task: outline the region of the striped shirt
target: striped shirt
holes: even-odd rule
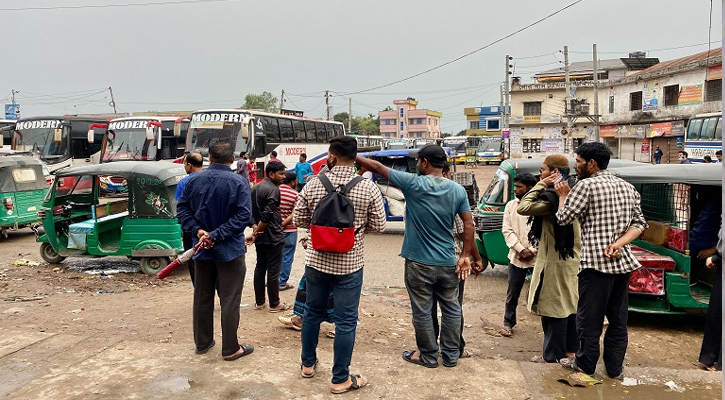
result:
[[[325,273],[335,275],[348,275],[361,269],[364,265],[364,249],[363,242],[365,233],[383,231],[386,221],[382,195],[374,182],[363,180],[358,183],[347,193],[347,197],[352,201],[355,215],[354,222],[355,228],[362,228],[355,234],[355,243],[352,249],[346,253],[340,253],[321,251],[317,251],[310,244],[306,250],[305,265]],[[298,228],[309,229],[312,214],[318,202],[326,195],[327,191],[319,179],[313,179],[308,181],[303,190],[299,193],[298,200],[294,209],[293,219],[294,223]],[[343,166],[334,166],[326,175],[335,187],[349,183],[356,175],[353,167]]]
[[[280,206],[279,208],[281,213],[282,221],[284,221],[288,216],[292,214],[298,197],[298,192],[286,184],[279,185],[280,195]],[[294,223],[290,223],[290,224],[284,227],[284,232],[296,232],[297,229]]]
[[[620,257],[611,259],[605,256],[605,248],[617,240],[632,226],[643,232],[647,226],[640,204],[640,195],[633,186],[620,178],[616,177],[606,170],[601,170],[590,177],[579,181],[568,194],[564,206],[555,214],[561,225],[571,224],[577,218],[581,224],[582,246],[580,264],[580,270],[590,268],[606,274],[622,274],[630,272],[640,267],[639,262],[634,258],[629,245],[622,247]]]

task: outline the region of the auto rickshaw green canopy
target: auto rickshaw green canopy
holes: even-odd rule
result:
[[[681,164],[649,165],[645,164],[637,167],[618,168],[612,171],[613,174],[631,183],[680,183],[694,185],[722,186],[723,166],[719,164]]]
[[[0,158],[0,193],[35,190],[48,190],[48,185],[45,181],[41,162],[32,157],[26,156],[5,156]],[[35,175],[35,180],[19,181],[12,176],[14,170],[25,168],[32,169]]]

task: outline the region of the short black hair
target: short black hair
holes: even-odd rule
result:
[[[515,176],[513,180],[515,182],[520,182],[526,186],[532,187],[535,186],[538,181],[534,175],[530,173],[520,173]]]
[[[302,153],[301,152],[300,157],[307,159],[307,155],[306,153]]]
[[[187,163],[195,167],[202,167],[203,165],[203,158],[201,154],[192,152],[187,155],[185,159]]]
[[[707,155],[706,154],[703,158],[703,160],[712,161],[712,160],[711,156]]]
[[[447,161],[443,166],[442,169],[442,173],[444,174],[450,172],[451,168],[450,169],[450,165]]]
[[[689,156],[687,152],[683,150],[682,150],[678,152],[682,154],[683,154],[685,158],[688,158]]]
[[[273,150],[270,154],[271,156],[276,158],[278,154],[277,152]]]
[[[351,161],[355,159],[357,155],[357,142],[354,138],[347,136],[339,136],[331,139],[330,141],[329,152],[344,161]]]
[[[246,151],[242,151],[241,153],[240,151],[240,157],[245,157],[243,156],[247,154],[247,153]]]
[[[211,163],[218,164],[232,164],[234,157],[234,149],[230,142],[226,141],[217,141],[210,147],[209,152],[210,158]]]
[[[715,154],[716,156],[718,155],[722,155],[722,150],[717,150]]]
[[[594,160],[597,164],[598,168],[602,170],[606,170],[611,157],[611,150],[604,144],[600,142],[589,142],[581,145],[575,150],[576,154],[586,161]]]
[[[296,180],[297,178],[297,174],[294,172],[288,171],[287,173],[286,171],[283,181],[284,184],[288,184]]]
[[[274,173],[279,171],[283,171],[286,169],[285,165],[280,162],[274,161],[268,163],[267,164],[265,168],[265,172],[266,176],[269,176],[269,174]]]

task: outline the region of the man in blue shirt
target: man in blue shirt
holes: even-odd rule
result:
[[[229,142],[220,141],[211,146],[209,154],[211,164],[207,170],[199,173],[188,179],[177,208],[177,215],[183,231],[191,232],[194,244],[203,241],[202,249],[195,254],[195,280],[193,310],[193,320],[194,338],[197,354],[205,354],[215,343],[213,337],[214,292],[217,284],[221,307],[222,353],[224,360],[231,361],[251,353],[255,348],[250,345],[240,345],[238,341],[239,311],[244,279],[246,274],[244,230],[251,220],[250,188],[246,180],[233,172],[230,166],[234,159],[234,149]]]
[[[310,163],[306,161],[308,156],[304,153],[301,153],[299,159],[299,161],[296,165],[294,171],[297,175],[298,179],[297,191],[301,192],[307,182],[308,179],[314,175],[312,167]]]
[[[188,175],[179,181],[176,188],[175,201],[179,201],[189,178],[197,173],[202,171],[203,161],[203,157],[198,153],[188,153],[184,159],[184,168]],[[192,234],[186,231],[182,231],[182,240],[185,251],[193,247]],[[194,285],[194,259],[187,261],[188,268],[191,276],[192,285]]]
[[[474,244],[474,226],[466,192],[463,187],[442,175],[442,168],[448,160],[445,151],[437,145],[427,145],[417,152],[418,175],[392,170],[373,160],[357,157],[356,162],[366,169],[381,176],[400,188],[405,196],[406,204],[405,234],[401,254],[405,261],[405,280],[412,307],[413,323],[416,334],[417,350],[403,352],[403,357],[406,361],[431,368],[438,367],[438,346],[432,320],[431,312],[434,296],[438,299],[442,314],[440,336],[440,348],[443,366],[456,367],[460,352],[461,307],[458,301],[459,279],[463,280],[468,276],[471,266],[470,258]],[[456,259],[453,233],[454,219],[458,214],[464,222],[463,247],[460,258]]]

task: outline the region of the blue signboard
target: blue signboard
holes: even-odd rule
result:
[[[14,120],[16,120],[20,118],[20,105],[18,104],[5,104],[5,119]]]

